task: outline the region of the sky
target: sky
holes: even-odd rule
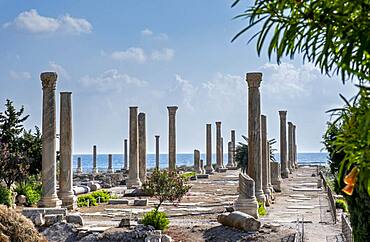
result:
[[[247,85],[244,74],[256,71],[264,73],[261,88],[261,113],[267,115],[268,137],[279,140],[279,110],[288,110],[287,119],[297,125],[297,140],[299,152],[319,152],[322,148],[321,140],[330,116],[326,111],[344,105],[338,93],[350,98],[357,92],[352,83],[343,84],[339,77],[329,77],[321,74],[319,69],[310,63],[304,63],[299,55],[294,60],[284,59],[279,66],[274,59],[269,60],[265,49],[259,58],[256,52],[255,42],[246,43],[255,32],[249,32],[231,44],[231,39],[246,25],[246,21],[232,19],[245,9],[245,4],[231,9],[231,0],[186,0],[128,1],[68,0],[62,1],[0,0],[0,111],[4,110],[6,99],[12,100],[18,109],[22,104],[30,116],[26,123],[26,128],[41,127],[42,95],[40,73],[44,71],[54,71],[58,72],[57,91],[57,110],[59,110],[59,91],[71,91],[73,104],[73,150],[76,154],[92,152],[92,145],[97,144],[99,153],[122,153],[123,139],[128,138],[128,122],[129,106],[139,106],[139,112],[146,112],[147,142],[147,151],[152,154],[155,149],[155,135],[160,135],[160,151],[165,154],[168,149],[168,117],[167,106],[178,105],[176,120],[177,130],[177,153],[193,152],[196,148],[205,153],[205,123],[212,123],[213,143],[215,147],[215,121],[221,121],[225,153],[230,139],[230,130],[235,128],[237,141],[243,141],[241,135],[247,135]],[[59,113],[57,113],[57,134],[59,129]]]

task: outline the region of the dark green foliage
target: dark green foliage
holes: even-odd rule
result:
[[[150,225],[154,227],[155,229],[160,230],[164,230],[168,228],[170,222],[167,216],[164,212],[156,211],[158,210],[154,209],[149,212],[145,214],[142,220],[142,224],[146,225]]]
[[[161,204],[165,201],[169,201],[173,203],[180,202],[181,198],[190,190],[191,186],[186,184],[186,179],[179,175],[175,172],[169,172],[165,170],[162,171],[158,169],[155,169],[152,174],[149,178],[143,185],[143,189],[145,193],[149,196],[157,198],[159,200],[159,204],[157,205],[156,210],[158,210]]]
[[[248,168],[248,139],[246,136],[242,136],[246,143],[243,143],[239,142],[239,144],[236,148],[235,155],[235,160],[237,164],[237,167],[241,169],[242,172],[246,172]]]
[[[37,204],[41,197],[42,189],[42,185],[40,181],[39,182],[39,177],[35,176],[31,176],[30,178],[22,182],[18,183],[16,188],[15,191],[18,195],[22,195],[26,196],[27,202],[27,206],[31,206]]]
[[[337,209],[341,209],[345,212],[348,213],[348,206],[346,200],[345,200],[341,198],[335,200],[335,205]]]
[[[12,195],[11,191],[7,188],[0,185],[0,204],[3,204],[7,206],[11,206],[12,204]]]
[[[97,201],[95,197],[91,194],[86,194],[78,196],[77,201],[77,206],[79,207],[96,206],[97,206]]]
[[[370,66],[370,45],[369,41],[370,31],[369,24],[370,0],[358,1],[324,0],[317,1],[309,0],[256,0],[254,4],[246,9],[246,10],[235,18],[248,20],[247,26],[238,33],[233,39],[234,40],[247,31],[254,27],[259,29],[250,40],[257,38],[257,52],[260,56],[264,44],[268,43],[267,53],[270,59],[273,54],[276,54],[278,64],[284,56],[288,56],[292,59],[296,55],[300,55],[320,68],[322,72],[329,74],[333,72],[341,74],[343,81],[350,77],[355,76],[363,80],[369,80]],[[232,6],[236,5],[242,1],[236,0]]]
[[[0,180],[3,180],[6,184],[8,188],[16,181],[20,182],[27,178],[30,175],[38,174],[41,168],[41,135],[38,128],[36,126],[36,131],[33,135],[31,131],[26,131],[23,126],[23,122],[29,117],[23,115],[24,110],[23,106],[18,112],[14,107],[11,101],[7,100],[6,105],[5,103],[6,110],[0,113]]]

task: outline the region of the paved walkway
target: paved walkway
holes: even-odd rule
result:
[[[283,179],[282,184],[282,192],[275,195],[275,203],[268,208],[268,215],[260,219],[262,223],[278,223],[285,227],[289,227],[293,229],[297,229],[297,220],[304,221],[304,235],[305,241],[319,242],[320,241],[342,241],[340,234],[341,232],[340,221],[334,224],[331,214],[326,192],[317,188],[317,183],[318,179],[316,167],[302,167],[292,173],[288,179]],[[299,231],[302,231],[302,222],[299,226]]]

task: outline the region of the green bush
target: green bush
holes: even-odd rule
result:
[[[338,198],[340,199],[336,199],[335,204],[336,208],[342,209],[344,212],[348,213],[348,207],[347,202],[342,198]]]
[[[265,206],[263,202],[258,202],[258,212],[259,216],[265,216],[267,213]]]
[[[149,212],[145,214],[143,220],[142,218],[142,223],[145,225],[150,225],[154,227],[155,229],[159,230],[163,230],[167,229],[170,222],[168,218],[167,217],[166,213],[158,211],[155,209],[154,209]]]
[[[3,205],[11,206],[12,204],[12,194],[10,190],[5,187],[4,187],[0,185],[0,204],[5,204]]]
[[[189,180],[191,176],[192,177],[196,175],[196,172],[187,172],[182,174],[181,173],[181,177],[186,180]]]
[[[109,201],[111,198],[110,192],[106,190],[100,190],[98,191],[92,192],[91,195],[96,199],[94,200],[99,201],[98,197],[99,198],[100,196],[100,203],[104,203]]]
[[[36,204],[41,198],[42,188],[42,184],[34,178],[32,178],[28,180],[28,181],[17,184],[17,188],[15,189],[15,193],[16,191],[18,195],[22,195],[26,196],[27,202],[27,206],[30,206]]]
[[[83,194],[85,195],[78,196],[77,201],[78,208],[79,207],[96,206],[97,206],[97,202],[95,197],[91,194]]]

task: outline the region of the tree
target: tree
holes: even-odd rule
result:
[[[6,109],[5,111],[0,113],[0,179],[4,181],[8,188],[16,181],[26,180],[29,175],[37,174],[41,167],[41,134],[36,126],[36,133],[34,134],[30,131],[25,131],[23,124],[29,116],[28,115],[24,116],[23,114],[24,110],[23,105],[18,112],[10,100],[7,100],[5,105]]]
[[[337,0],[256,0],[254,5],[250,6],[242,13],[235,17],[238,19],[248,19],[248,25],[237,34],[232,40],[233,41],[246,32],[255,27],[260,28],[249,40],[257,38],[257,53],[260,55],[267,38],[271,37],[269,43],[267,51],[269,58],[275,53],[278,64],[283,56],[288,56],[291,58],[298,54],[303,54],[303,59],[313,63],[320,68],[322,72],[327,74],[336,73],[341,75],[343,81],[355,76],[361,80],[370,81],[370,33],[369,22],[370,0],[364,0],[345,1]],[[235,0],[231,7],[238,5],[241,1]]]

